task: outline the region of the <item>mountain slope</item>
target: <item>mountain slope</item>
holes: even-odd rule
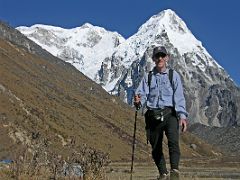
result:
[[[0,77],[0,118],[1,124],[0,128],[1,132],[0,144],[7,145],[0,149],[0,158],[5,157],[12,157],[19,148],[27,146],[31,148],[35,146],[37,142],[44,141],[48,149],[62,155],[67,155],[67,148],[73,141],[78,145],[86,144],[99,150],[110,153],[111,160],[130,160],[131,156],[131,140],[134,118],[134,110],[114,96],[110,96],[102,87],[89,79],[72,66],[49,54],[22,35],[17,31],[6,25],[1,22],[0,29]],[[181,143],[182,153],[184,157],[211,155],[219,151],[190,134],[186,134]],[[137,159],[149,159],[150,150],[146,144],[143,118],[139,116],[137,132],[137,142],[136,155]],[[194,142],[198,145],[198,149],[191,149],[190,144]],[[21,47],[17,43],[23,42]],[[26,46],[30,44],[34,45],[32,47]]]
[[[192,133],[200,137],[207,142],[214,145],[218,147],[228,154],[230,155],[234,155],[239,156],[240,150],[240,127],[211,127],[196,123],[197,124],[192,125],[189,130]]]
[[[151,58],[152,49],[156,45],[165,45],[172,57],[168,65],[178,71],[182,77],[185,90],[185,94],[187,101],[187,108],[189,112],[190,123],[199,123],[207,125],[220,127],[231,126],[240,124],[240,112],[236,110],[240,108],[240,90],[226,72],[213,58],[202,45],[200,41],[195,38],[182,19],[178,17],[174,11],[168,9],[153,16],[139,28],[138,32],[126,40],[120,40],[120,35],[117,36],[119,40],[115,47],[111,40],[109,43],[110,51],[93,58],[95,64],[91,62],[91,66],[79,66],[73,63],[79,70],[83,72],[95,81],[103,86],[106,90],[112,94],[118,95],[121,99],[130,104],[132,103],[132,94],[144,72],[149,71],[153,66]],[[43,35],[37,31],[45,26],[38,25],[28,28],[24,27],[16,28],[53,54],[52,48],[56,48],[60,51],[62,50],[56,46],[56,42],[52,37],[50,42],[40,42],[39,37]],[[63,32],[59,34],[52,30],[49,28],[44,28],[47,33],[45,38],[49,38],[48,34],[52,33],[57,37],[66,37]],[[93,48],[83,50],[79,49],[78,53],[83,54],[83,57],[90,55],[96,50]],[[62,60],[72,59],[72,55],[63,57]],[[99,27],[88,26],[88,31]],[[85,42],[85,38],[77,39],[78,42]],[[71,48],[77,45],[70,44],[67,48]],[[101,49],[105,51],[106,49],[104,44]],[[88,41],[90,45],[95,41]],[[80,29],[86,26],[85,25],[79,28]],[[91,75],[85,72],[91,72]]]

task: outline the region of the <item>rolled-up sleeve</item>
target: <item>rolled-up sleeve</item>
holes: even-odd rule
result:
[[[183,91],[183,88],[180,76],[175,70],[173,78],[174,77],[175,80],[174,81],[174,97],[175,109],[179,118],[184,119],[186,119],[188,115],[187,111],[186,110],[186,103]]]

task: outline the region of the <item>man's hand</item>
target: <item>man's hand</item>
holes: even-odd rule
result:
[[[134,104],[137,110],[138,110],[142,107],[141,106],[140,98],[141,100],[140,95],[135,95],[134,98]]]
[[[180,119],[179,123],[182,128],[181,130],[182,132],[186,132],[187,128],[187,123],[186,119]]]
[[[134,101],[135,103],[139,103],[141,99],[139,94],[134,96]]]

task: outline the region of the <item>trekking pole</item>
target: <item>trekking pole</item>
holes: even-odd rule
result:
[[[130,180],[132,180],[133,169],[134,155],[135,147],[136,133],[136,128],[137,114],[138,109],[136,108],[135,112],[135,116],[134,129],[133,137],[132,150],[132,154],[131,169],[131,173]]]

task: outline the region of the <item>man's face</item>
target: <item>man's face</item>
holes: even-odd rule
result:
[[[155,55],[153,59],[156,65],[156,67],[161,68],[165,68],[166,67],[166,63],[168,60],[168,55],[167,55],[163,53],[159,53]]]

